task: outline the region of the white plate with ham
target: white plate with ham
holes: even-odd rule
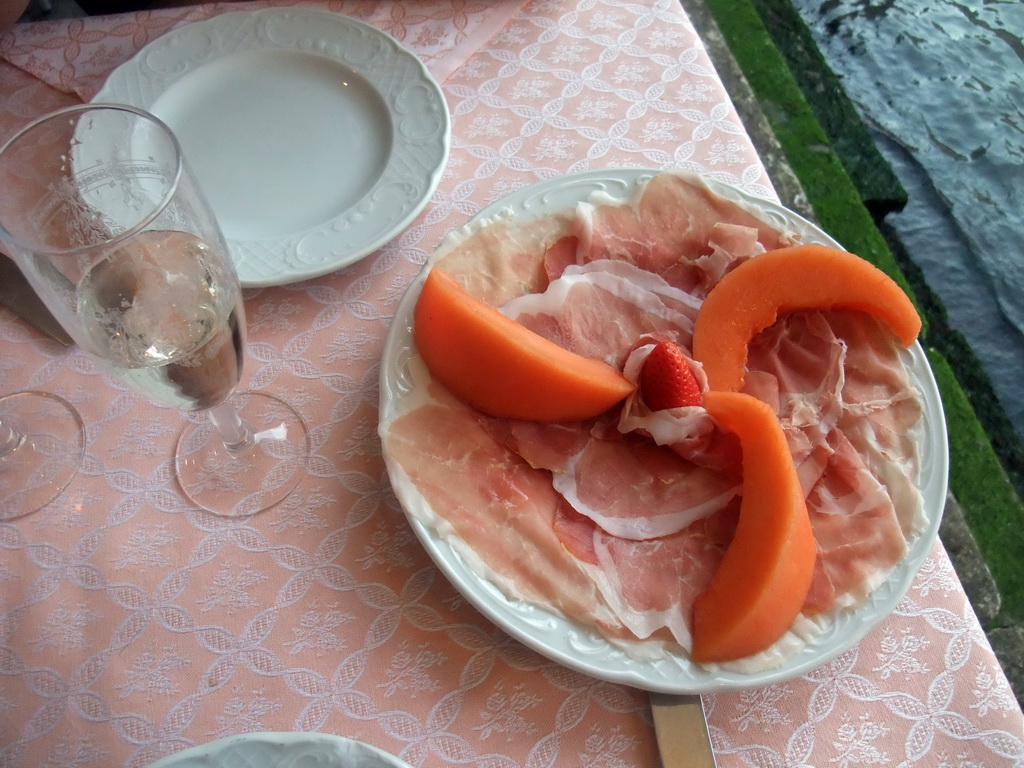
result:
[[[920,344],[903,349],[884,326],[863,312],[795,312],[757,336],[750,346],[746,390],[776,407],[804,490],[818,549],[815,576],[802,612],[782,639],[756,655],[725,663],[699,665],[689,658],[691,605],[715,571],[735,524],[740,477],[736,457],[700,406],[650,413],[637,398],[586,423],[551,425],[489,418],[457,400],[431,378],[412,341],[413,312],[426,271],[439,266],[477,297],[577,353],[604,359],[634,378],[638,353],[664,337],[689,350],[695,314],[707,293],[732,265],[772,249],[806,241],[840,247],[820,229],[788,210],[735,188],[683,173],[618,168],[553,179],[520,190],[485,209],[440,245],[398,306],[386,343],[381,370],[380,436],[393,488],[424,548],[460,592],[497,625],[548,658],[601,679],[666,693],[705,693],[763,686],[800,676],[850,648],[897,606],[934,544],[946,495],[947,455],[944,417],[935,381]]]

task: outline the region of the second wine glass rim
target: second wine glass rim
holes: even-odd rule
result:
[[[44,249],[24,243],[10,231],[4,222],[0,220],[0,240],[7,240],[20,248],[39,254],[47,254],[53,256],[63,256],[90,250],[99,247],[108,247],[116,245],[142,231],[161,215],[176,193],[182,176],[184,161],[181,145],[175,133],[166,122],[149,111],[130,105],[111,102],[92,102],[61,108],[38,117],[21,128],[0,147],[0,158],[20,139],[41,124],[73,114],[93,111],[110,110],[131,113],[152,122],[163,131],[173,147],[175,160],[173,177],[161,199],[153,206],[153,210],[132,226],[102,242],[91,245],[56,249]]]

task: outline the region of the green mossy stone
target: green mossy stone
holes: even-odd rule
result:
[[[938,382],[950,438],[950,487],[964,511],[964,515],[1002,596],[1001,610],[995,624],[1019,624],[1024,621],[1024,537],[1024,507],[999,462],[989,441],[953,371],[944,357],[934,350],[929,350],[929,360]]]
[[[790,0],[751,0],[777,47],[787,63],[790,71],[841,161],[863,204],[875,220],[879,220],[889,213],[902,210],[908,201],[907,193],[889,164],[879,151],[865,123],[818,48],[811,32]]]

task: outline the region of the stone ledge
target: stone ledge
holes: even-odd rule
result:
[[[1006,674],[1012,690],[1019,703],[1024,701],[1024,628],[1018,627],[1007,627],[993,630],[988,633],[988,637],[995,653]]]
[[[966,521],[961,506],[950,493],[947,498],[939,533],[948,555],[982,626],[989,626],[998,615],[1001,607],[1001,598],[998,588]]]
[[[773,186],[783,205],[811,221],[815,221],[813,209],[803,188],[786,159],[785,154],[767,120],[753,91],[728,47],[716,22],[702,0],[680,0],[683,7],[698,33],[718,74],[722,80],[739,115],[760,157]]]

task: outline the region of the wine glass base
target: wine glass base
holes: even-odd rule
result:
[[[228,449],[208,419],[190,423],[179,438],[175,459],[176,472],[183,492],[194,503],[206,510],[225,517],[245,517],[271,508],[286,498],[306,474],[310,451],[310,435],[302,417],[288,404],[275,396],[254,392],[237,392],[230,401],[240,416],[254,431],[254,443],[245,450],[235,451]]]
[[[0,423],[17,433],[17,437],[0,448],[0,521],[8,521],[36,511],[50,502],[62,492],[76,475],[84,453],[85,433],[83,422],[74,406],[59,396],[37,391],[22,391],[0,397]]]

